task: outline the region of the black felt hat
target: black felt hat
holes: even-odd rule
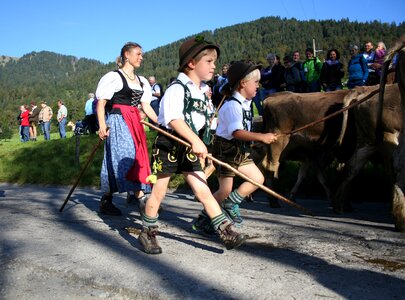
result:
[[[228,70],[227,74],[229,87],[231,91],[233,91],[237,88],[238,84],[243,78],[254,70],[259,68],[259,65],[248,63],[242,61],[238,61],[238,62],[233,63]]]
[[[212,43],[205,40],[203,36],[197,36],[192,38],[191,38],[182,43],[179,49],[179,66],[178,71],[181,72],[188,63],[202,51],[209,48],[215,49],[217,53],[218,58],[220,54],[220,50],[218,46]]]

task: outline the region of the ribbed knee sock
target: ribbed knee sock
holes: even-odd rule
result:
[[[158,224],[158,219],[159,215],[158,215],[155,217],[150,217],[145,214],[143,214],[142,217],[143,226],[146,227],[157,226]]]
[[[228,221],[228,220],[224,213],[221,213],[221,214],[215,217],[211,220],[211,223],[215,230],[218,230],[218,228],[224,221]]]
[[[238,193],[236,189],[234,189],[224,201],[224,205],[227,206],[233,206],[235,204],[240,204],[244,199],[244,197],[243,197]]]

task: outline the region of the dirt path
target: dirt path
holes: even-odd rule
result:
[[[298,200],[300,204],[313,211],[317,217],[307,217],[292,208],[285,206],[278,210],[270,209],[264,197],[257,197],[257,202],[244,204],[241,211],[246,220],[241,230],[252,238],[240,249],[227,251],[217,239],[205,238],[190,231],[190,223],[202,207],[187,194],[169,194],[163,205],[159,241],[164,251],[162,255],[150,256],[143,253],[136,238],[141,225],[139,215],[135,206],[126,207],[124,195],[116,196],[115,201],[124,213],[122,217],[108,217],[97,215],[99,191],[90,189],[77,189],[62,214],[58,211],[69,190],[68,187],[23,186],[0,184],[0,269],[0,299],[383,299],[402,299],[405,288],[405,243],[404,234],[394,232],[388,204],[376,203],[362,203],[355,206],[357,211],[344,216],[335,216],[328,207],[328,203],[321,200]],[[126,232],[125,227],[133,227],[133,235]]]

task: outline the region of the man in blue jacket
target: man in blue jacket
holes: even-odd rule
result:
[[[348,69],[349,79],[347,83],[348,88],[351,89],[357,86],[364,86],[368,77],[368,69],[367,62],[363,55],[359,54],[359,50],[358,46],[354,45],[350,47],[351,58],[348,64]]]

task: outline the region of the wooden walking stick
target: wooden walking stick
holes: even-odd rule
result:
[[[253,180],[247,176],[231,166],[229,164],[225,163],[209,154],[207,154],[207,158],[211,159],[211,160],[219,165],[224,167],[230,170],[240,177],[258,187],[267,193],[279,199],[301,211],[306,214],[311,216],[315,216],[312,212],[298,204],[284,197],[273,191],[267,187]],[[149,127],[150,127],[185,146],[191,148],[191,144],[179,138],[146,121],[141,121],[141,123]]]
[[[65,206],[68,202],[73,192],[77,186],[84,173],[89,165],[93,159],[96,152],[100,146],[103,142],[104,141],[100,138],[97,143],[94,147],[87,160],[79,175],[76,180],[74,184],[70,190],[64,202],[61,207],[60,206],[59,212],[62,212]],[[108,132],[108,127],[107,130]]]
[[[223,103],[226,97],[226,95],[224,95],[222,99],[216,109],[210,120],[210,126],[212,122],[217,114]]]
[[[226,97],[226,95],[224,95],[221,100],[215,111],[212,116],[209,122],[210,126],[211,126],[212,123],[216,116],[224,101]],[[216,168],[215,167],[212,163],[211,163],[208,168],[204,169],[204,172],[207,179],[212,175]]]

